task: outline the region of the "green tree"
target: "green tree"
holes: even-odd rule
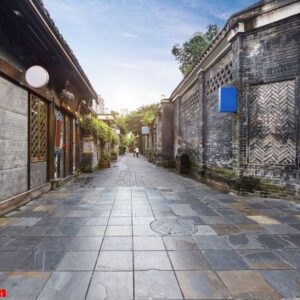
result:
[[[193,67],[199,60],[201,56],[207,48],[212,42],[220,30],[217,25],[208,25],[207,30],[204,34],[200,32],[194,34],[192,38],[187,41],[181,46],[178,44],[174,45],[172,49],[172,53],[175,57],[175,58],[180,64],[179,68],[183,75],[185,75],[190,72]]]
[[[118,127],[120,130],[121,134],[126,134],[127,132],[125,120],[125,117],[118,115],[116,117],[116,123]]]
[[[136,135],[141,133],[141,130],[142,126],[151,126],[154,120],[159,107],[159,104],[153,104],[149,105],[145,105],[141,107],[136,110],[131,112],[126,116],[125,121],[126,127],[128,131],[130,131]]]
[[[135,139],[134,135],[130,132],[131,133],[127,133],[124,137],[124,138],[123,142],[125,146],[129,147],[133,147],[134,145]]]

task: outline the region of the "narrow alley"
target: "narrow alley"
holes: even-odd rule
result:
[[[24,206],[0,218],[0,249],[1,253],[0,268],[0,287],[7,291],[8,299],[119,299],[293,299],[300,295],[300,205],[293,202],[273,199],[247,198],[217,192],[202,184],[151,164],[144,159],[127,154],[114,163],[111,168],[83,175],[55,191],[49,192]]]

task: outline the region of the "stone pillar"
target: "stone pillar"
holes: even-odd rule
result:
[[[157,122],[157,139],[158,137],[157,146],[157,163],[164,166],[168,167],[174,165],[174,107],[173,103],[168,100],[170,99],[163,99],[161,102],[160,114],[158,115]]]
[[[199,110],[199,138],[200,136],[199,143],[199,158],[200,166],[199,173],[203,176],[205,175],[206,169],[206,124],[207,126],[206,118],[205,87],[205,74],[203,70],[201,69],[199,73],[199,105],[200,109]]]
[[[162,113],[162,158],[166,160],[174,160],[174,121],[173,123],[174,118],[173,114],[174,112],[173,105],[168,99],[164,99],[161,103]]]

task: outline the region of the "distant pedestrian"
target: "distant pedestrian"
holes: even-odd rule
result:
[[[139,155],[139,149],[137,146],[134,151],[134,152],[137,158]]]

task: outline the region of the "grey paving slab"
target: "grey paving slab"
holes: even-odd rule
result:
[[[152,236],[159,235],[156,232],[151,229],[150,225],[143,224],[139,224],[137,225],[133,225],[133,235],[136,236]]]
[[[285,224],[265,224],[264,226],[267,230],[273,234],[300,234],[300,231],[296,230],[296,229],[289,226]]]
[[[57,271],[53,273],[43,289],[37,299],[40,300],[47,300],[68,299],[81,300],[85,298],[88,287],[92,274],[92,272],[67,272]]]
[[[101,237],[74,237],[71,242],[67,249],[69,251],[96,251],[100,249],[101,243],[103,238]]]
[[[91,281],[89,294],[90,300],[98,294],[107,299],[130,299],[135,295],[137,299],[178,299],[182,298],[173,269],[184,275],[181,279],[182,289],[187,299],[218,298],[225,299],[230,296],[214,270],[223,275],[227,287],[233,298],[274,299],[278,296],[274,290],[284,289],[278,285],[283,273],[268,273],[282,269],[291,283],[286,285],[291,291],[295,291],[293,284],[298,280],[300,241],[300,209],[294,203],[281,200],[227,195],[215,191],[204,185],[164,169],[155,167],[143,158],[136,159],[131,156],[119,157],[118,168],[112,168],[84,175],[54,191],[46,194],[6,216],[0,217],[0,273],[0,281],[8,278],[11,272],[16,270],[29,273],[51,272],[58,267],[76,269],[71,271],[56,271],[54,277],[47,282],[48,296],[57,299],[84,298],[89,284],[76,284],[76,274],[90,274],[94,271],[95,278]],[[176,217],[176,215],[188,220],[197,226],[198,231],[196,235],[174,236],[176,235],[160,236],[151,231],[150,225],[155,219]],[[134,278],[138,275],[138,292],[133,290],[133,268],[135,264]],[[269,275],[268,282],[259,274],[261,270]],[[88,257],[89,251],[99,255],[99,259]],[[75,286],[73,292],[73,279],[67,280],[74,275]],[[84,291],[80,290],[79,297],[76,292],[81,286]],[[240,271],[247,268],[258,271]],[[98,271],[93,270],[97,263]]]
[[[285,235],[281,237],[284,238],[282,239],[290,244],[294,245],[295,248],[300,248],[300,235]]]
[[[103,236],[106,229],[106,226],[82,226],[80,230],[78,231],[77,236],[85,236],[96,237]]]
[[[230,294],[214,272],[212,271],[177,271],[176,273],[179,283],[184,295],[185,299],[232,299]]]
[[[123,225],[125,226],[107,226],[106,233],[105,231],[105,236],[132,236],[132,226],[127,226]]]
[[[104,237],[102,245],[101,250],[132,250],[133,248],[133,244],[132,246],[133,240],[132,242],[132,237],[127,236],[125,237]]]
[[[216,235],[232,235],[236,234],[241,233],[242,230],[239,227],[239,226],[232,224],[213,224],[209,226],[218,234]]]
[[[132,212],[132,216],[137,217],[153,217],[153,213],[151,209],[133,209]]]
[[[97,251],[69,251],[71,252],[66,252],[61,261],[58,265],[56,269],[59,271],[89,271],[94,269],[98,253]]]
[[[0,283],[1,287],[6,289],[8,295],[7,299],[20,300],[20,299],[29,300],[36,299],[45,284],[50,277],[50,273],[44,272],[12,272],[6,279],[2,280],[0,275]]]
[[[21,264],[28,256],[30,253],[30,251],[9,251],[7,252],[3,251],[5,252],[0,252],[0,271],[13,271],[17,269]]]
[[[1,237],[0,235],[0,251],[4,251],[6,250],[6,246],[10,244],[10,243],[16,239],[15,237]]]
[[[16,218],[15,222],[11,223],[10,226],[32,226],[39,222],[42,219],[40,218]]]
[[[46,237],[42,239],[42,240],[38,245],[37,243],[36,250],[39,251],[65,251],[68,247],[72,241],[72,237]]]
[[[80,230],[81,228],[81,226],[77,225],[59,225],[57,226],[47,226],[47,228],[46,232],[44,232],[43,236],[76,236]]]
[[[249,267],[245,261],[233,250],[205,250],[207,251],[203,251],[203,253],[206,258],[211,266],[212,270],[242,270],[249,269]]]
[[[168,257],[167,252],[163,251],[134,251],[134,269],[137,270],[172,270],[172,267],[170,261]]]
[[[5,247],[5,250],[16,251],[28,251],[33,249],[37,247],[37,246],[42,240],[42,238],[40,237],[17,237],[8,243],[7,243]]]
[[[252,269],[262,270],[265,269],[292,269],[293,267],[287,262],[283,260],[278,256],[276,254],[269,250],[237,250],[238,254],[245,260]]]
[[[210,226],[206,225],[197,225],[197,232],[193,235],[217,235],[216,231]]]
[[[88,291],[86,300],[97,300],[101,299],[114,300],[126,300],[133,299],[133,272],[103,272],[97,271],[93,273],[93,274],[89,289]]]
[[[210,270],[211,268],[209,264],[206,259],[201,252],[202,251],[169,251],[168,253],[173,266],[174,270],[192,270],[190,271],[197,270]]]
[[[226,249],[230,250],[231,248],[225,237],[221,236],[218,236],[201,235],[197,236],[193,236],[193,240],[195,241],[197,245],[200,250],[211,250],[222,249]]]
[[[132,220],[133,225],[146,224],[144,225],[152,224],[150,223],[154,221],[154,217],[133,217]]]
[[[226,224],[230,223],[230,221],[224,217],[222,216],[201,216],[201,221],[202,219],[203,223],[208,225],[215,224]]]
[[[256,238],[265,248],[270,249],[281,249],[294,248],[293,244],[288,241],[284,240],[280,235],[273,235],[269,234],[267,235],[263,234],[265,235],[258,235]]]
[[[132,221],[131,217],[111,217],[109,220],[108,226],[109,225],[132,225]]]
[[[285,299],[295,299],[300,297],[300,273],[299,271],[285,270],[262,270],[264,271],[260,271],[260,273],[264,279],[268,282],[271,287],[281,295]]]
[[[175,276],[174,272],[170,271],[161,271],[152,270],[148,271],[135,271],[135,299],[141,299],[139,300],[150,299],[177,299],[175,300],[183,299],[182,295]]]
[[[164,236],[163,239],[165,245],[167,250],[197,250],[198,248],[194,240],[189,236]]]
[[[109,217],[111,211],[109,210],[99,210],[101,211],[96,211],[91,213],[89,216],[91,218],[105,217]]]
[[[291,265],[296,269],[300,269],[300,249],[296,249],[298,250],[291,250],[287,251],[281,250],[275,250],[274,253],[285,261],[289,263]]]
[[[165,250],[165,247],[162,238],[159,236],[146,236],[140,237],[142,236],[137,236],[133,238],[134,250]]]
[[[96,270],[99,271],[132,271],[133,269],[133,255],[131,251],[101,251],[98,258],[96,266]]]
[[[86,226],[97,226],[99,225],[106,226],[108,222],[108,217],[100,217],[96,218],[88,218],[86,222],[85,223]]]
[[[245,271],[222,271],[216,272],[224,284],[231,294],[235,299],[278,299],[280,298],[279,294],[274,291],[258,272],[254,271],[247,270]]]
[[[258,241],[256,237],[250,234],[249,235],[245,234],[236,234],[238,235],[234,235],[226,236],[228,242],[231,248],[232,247],[234,249],[264,249],[264,246]]]
[[[130,209],[126,210],[118,209],[113,209],[111,212],[111,216],[114,217],[131,217],[132,213],[132,212]]]
[[[64,255],[65,252],[61,252],[53,251],[49,252],[45,251],[46,252],[33,251],[27,256],[23,262],[19,265],[17,269],[23,271],[41,271],[43,272],[54,271],[56,267],[61,260]]]

